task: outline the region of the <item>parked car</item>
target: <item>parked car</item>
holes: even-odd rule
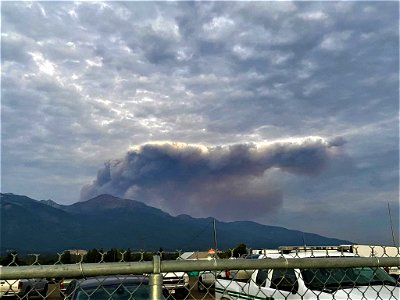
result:
[[[203,271],[199,272],[198,279],[197,288],[200,293],[204,293],[209,290],[214,288],[216,279],[227,279],[231,278],[237,280],[246,280],[250,278],[253,272],[252,270],[225,270],[223,271]],[[242,255],[240,259],[258,259],[259,255]],[[235,257],[230,259],[236,259]]]
[[[399,284],[381,268],[363,267],[348,267],[344,268],[315,268],[293,269],[256,269],[249,280],[244,282],[232,279],[217,279],[215,283],[215,300],[242,299],[299,299],[308,300],[319,299],[323,300],[342,299],[399,299],[400,291]],[[258,259],[311,258],[316,260],[320,258],[338,259],[355,258],[360,257],[354,253],[344,252],[340,249],[335,250],[328,246],[325,250],[321,249],[315,250],[304,247],[283,247],[281,251],[260,255]]]
[[[183,272],[170,272],[168,273],[163,273],[163,290],[164,294],[168,299],[169,295],[172,295],[174,299],[175,298],[185,298],[188,296],[189,292],[189,276],[187,273]]]
[[[72,278],[62,278],[55,281],[59,282],[57,283],[59,284],[60,296],[61,299],[65,299],[66,291],[70,283],[76,279]]]
[[[26,297],[30,295],[37,295],[46,296],[48,288],[48,282],[46,279],[38,278],[31,279],[22,279],[0,280],[0,298],[10,296]]]
[[[214,285],[217,278],[230,278],[230,272],[228,271],[202,271],[200,272],[199,272],[197,284],[197,288],[200,293],[204,293],[213,288],[214,288]]]
[[[86,300],[90,299],[113,300],[127,300],[129,299],[142,300],[150,298],[150,293],[149,280],[147,276],[123,275],[105,277],[103,276],[77,280],[72,280],[65,291],[65,299],[72,300]]]

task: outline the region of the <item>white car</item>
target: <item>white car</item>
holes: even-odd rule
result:
[[[45,279],[41,279],[36,278],[32,279],[22,279],[0,280],[0,298],[8,296],[14,296],[23,297],[27,295],[37,295],[46,296],[48,288],[48,281]]]
[[[400,288],[396,280],[387,274],[382,268],[358,267],[350,267],[348,268],[286,269],[258,269],[254,271],[251,277],[248,281],[244,282],[233,280],[218,279],[215,283],[215,299],[273,299],[277,300],[282,299],[302,299],[306,300],[317,299],[323,300],[342,299],[400,299]],[[311,258],[315,259],[322,258],[335,258],[346,259],[346,257],[359,257],[353,253],[339,252],[335,250],[314,250],[312,251],[299,251],[283,254],[279,252],[260,255],[259,259],[298,258]]]
[[[204,293],[211,289],[215,287],[215,281],[218,279],[228,279],[230,278],[236,280],[242,281],[247,280],[252,276],[253,270],[225,270],[223,271],[203,271],[199,273],[198,278],[197,284],[197,288],[200,293]],[[247,255],[242,258],[249,259],[258,259],[259,255]],[[232,259],[237,259],[235,258],[229,258]]]
[[[85,300],[90,299],[107,300],[125,300],[134,299],[139,300],[149,299],[150,293],[149,279],[147,276],[131,275],[116,275],[112,276],[99,276],[76,280],[77,279],[72,280],[66,289],[65,295],[65,299],[72,300]]]
[[[213,288],[216,280],[218,278],[230,278],[230,275],[228,271],[201,271],[198,276],[197,287],[197,288],[200,293],[204,293],[211,288]]]
[[[200,272],[198,277],[197,288],[200,293],[205,293],[211,289],[215,287],[215,281],[219,279],[230,279],[238,281],[247,281],[251,276],[254,270],[227,270],[223,271],[204,271]]]
[[[169,295],[173,295],[173,298],[185,298],[188,296],[189,292],[189,276],[187,273],[183,272],[169,272],[167,273],[162,273],[163,279],[163,287],[164,295],[167,299]]]

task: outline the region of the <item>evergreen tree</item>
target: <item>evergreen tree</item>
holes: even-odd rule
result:
[[[119,251],[115,248],[113,248],[106,252],[106,254],[104,256],[104,261],[107,262],[115,262],[119,261]]]
[[[247,246],[243,243],[239,243],[241,244],[236,245],[233,251],[233,256],[235,257],[239,257],[244,254],[247,254]]]
[[[72,262],[72,257],[70,251],[65,251],[61,257],[61,263],[66,264],[71,264]]]
[[[21,260],[19,259],[16,251],[12,251],[7,253],[6,257],[4,257],[1,261],[1,265],[5,266],[9,266],[9,265],[13,266],[17,265],[21,265],[23,264]]]
[[[124,256],[124,259],[127,263],[128,262],[132,261],[132,255],[131,250],[132,249],[128,248]]]
[[[89,263],[95,263],[100,262],[101,258],[101,255],[97,249],[93,249],[88,251],[84,258],[84,262]]]

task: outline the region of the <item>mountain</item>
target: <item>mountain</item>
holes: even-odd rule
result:
[[[51,206],[55,208],[61,208],[64,206],[62,205],[61,205],[50,199],[46,200],[40,200],[40,202],[49,206]]]
[[[62,251],[66,249],[87,249],[98,248],[109,249],[113,247],[134,249],[157,250],[161,247],[165,250],[182,250],[186,251],[195,250],[203,250],[213,246],[213,218],[193,218],[187,215],[172,216],[161,210],[134,200],[122,199],[108,195],[101,195],[84,202],[78,202],[71,205],[60,205],[51,200],[44,200],[38,201],[25,196],[10,194],[0,194],[1,226],[1,250],[16,250],[20,252],[47,252]],[[306,241],[308,245],[328,245],[351,244],[352,242],[284,228],[280,227],[263,225],[251,221],[223,222],[216,221],[218,249],[232,248],[239,243],[243,243],[252,248],[275,248],[282,245],[302,245]]]

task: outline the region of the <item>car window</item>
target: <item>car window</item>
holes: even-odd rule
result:
[[[265,283],[268,276],[268,270],[266,269],[260,269],[257,274],[256,280],[256,284],[259,286],[265,286]]]
[[[390,285],[395,286],[397,281],[390,276],[380,268],[359,267],[357,268],[342,268],[306,269],[302,270],[303,279],[306,285],[309,289],[319,290],[328,289],[333,290],[358,286],[383,285]]]
[[[67,298],[72,295],[75,289],[76,289],[77,281],[78,280],[72,280],[68,286],[67,287],[65,291],[65,294],[64,294],[66,298]]]
[[[298,286],[297,277],[295,273],[294,269],[275,269],[273,272],[270,287],[276,289],[289,292],[296,293],[298,290]]]
[[[149,299],[149,285],[126,284],[121,285],[101,285],[94,287],[86,288],[82,289],[78,288],[76,298],[74,299],[79,300],[123,300],[134,299],[136,300]]]

